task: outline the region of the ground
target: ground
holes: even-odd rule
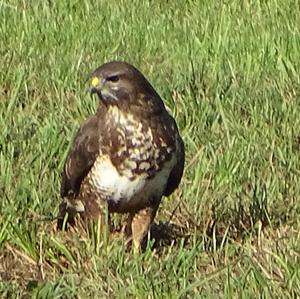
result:
[[[0,298],[270,298],[296,298],[300,293],[300,219],[300,99],[300,17],[298,1],[131,1],[29,1],[9,0],[0,3],[0,196]],[[170,197],[164,199],[146,249],[139,255],[126,250],[120,233],[99,236],[97,226],[91,226],[86,231],[56,232],[54,219],[58,212],[61,171],[72,138],[80,123],[96,110],[97,100],[88,97],[88,74],[101,64],[114,59],[125,60],[137,66],[153,84],[176,119],[186,145],[186,163],[184,177],[178,190]],[[115,220],[116,227],[121,220],[118,216]]]

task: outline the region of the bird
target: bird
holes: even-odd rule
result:
[[[142,73],[135,66],[123,61],[112,61],[99,66],[92,74],[90,80],[90,94],[97,97],[99,101],[96,113],[83,122],[76,134],[66,158],[62,173],[61,188],[60,193],[63,200],[60,206],[57,225],[60,230],[67,213],[69,223],[74,224],[75,215],[79,214],[85,219],[96,221],[103,220],[106,214],[110,215],[114,213],[128,214],[125,231],[134,249],[139,250],[153,222],[163,196],[169,196],[177,189],[183,175],[185,158],[185,147],[175,120],[167,110],[162,99]]]

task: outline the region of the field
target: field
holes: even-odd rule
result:
[[[300,81],[300,1],[271,0],[267,1],[165,1],[77,1],[35,1],[5,0],[0,2],[0,258],[0,298],[295,298],[300,296]],[[96,110],[97,100],[88,96],[89,74],[102,63],[116,59],[128,61],[141,70],[163,98],[169,110],[176,119],[186,146],[186,158],[184,178],[175,193],[163,200],[146,250],[138,255],[126,250],[122,238],[98,236],[96,226],[83,233],[55,231],[55,219],[61,199],[59,193],[62,167],[73,136],[82,121]],[[121,216],[113,220],[119,224]]]

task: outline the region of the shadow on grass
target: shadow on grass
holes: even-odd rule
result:
[[[179,243],[184,245],[185,246],[187,244],[190,237],[190,234],[188,233],[186,228],[180,225],[174,223],[168,222],[160,222],[158,223],[154,223],[151,228],[150,233],[150,239],[153,243],[152,248],[156,250],[159,250],[165,247],[173,246],[179,244]]]

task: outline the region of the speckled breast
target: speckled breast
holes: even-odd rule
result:
[[[101,138],[101,147],[100,154],[94,164],[87,178],[89,184],[95,193],[103,200],[108,202],[112,210],[119,212],[123,212],[144,206],[154,200],[161,198],[170,173],[176,162],[176,142],[170,139],[166,140],[164,137],[164,130],[158,130],[142,122],[137,121],[133,116],[129,114],[125,115],[121,114],[113,115],[116,111],[112,111],[113,120],[107,121],[109,126],[102,128],[109,134],[104,134]]]

